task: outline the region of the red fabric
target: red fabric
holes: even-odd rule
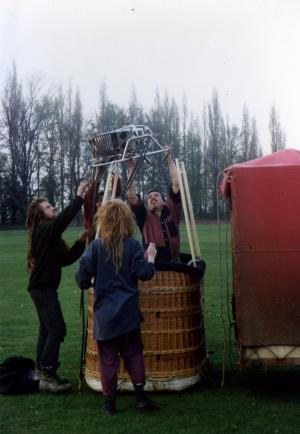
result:
[[[230,196],[232,209],[231,217],[232,237],[233,279],[237,338],[240,346],[250,347],[255,346],[282,345],[299,346],[300,342],[299,334],[300,326],[300,247],[300,152],[292,149],[278,152],[265,157],[232,166],[225,171],[222,189],[224,196]]]
[[[240,168],[244,168],[267,167],[290,166],[295,166],[300,165],[300,151],[292,149],[284,149],[286,150],[279,151],[263,157],[230,166],[224,170],[224,177],[220,187],[221,193],[223,194],[224,198],[228,198],[231,194],[231,177],[233,170]]]
[[[96,210],[95,208],[97,201],[98,191],[99,185],[99,181],[94,180],[91,184],[88,190],[85,195],[84,200],[83,209],[84,225],[86,229],[92,229],[94,225],[94,215]],[[117,183],[116,192],[116,197],[120,197],[121,193],[121,185],[120,178],[119,178]],[[113,184],[113,179],[112,182]]]
[[[84,200],[83,209],[84,225],[86,229],[92,229],[94,225],[94,209],[95,205],[94,201],[94,197],[97,193],[98,183],[97,181],[93,181],[85,195]]]

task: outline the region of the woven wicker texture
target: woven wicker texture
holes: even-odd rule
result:
[[[202,283],[198,278],[182,273],[171,271],[158,271],[150,281],[144,282],[139,282],[141,310],[145,320],[142,326],[142,336],[144,344],[144,356],[146,375],[147,379],[164,380],[188,377],[200,373],[206,358],[206,348],[203,318]],[[88,298],[88,331],[85,375],[89,378],[95,378],[100,380],[101,376],[98,359],[96,344],[93,338],[93,290],[90,288]],[[121,361],[118,378],[121,380],[128,379],[128,375]]]

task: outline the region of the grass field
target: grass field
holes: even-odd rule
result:
[[[60,290],[60,298],[68,330],[67,338],[62,346],[60,358],[62,362],[60,373],[68,377],[74,385],[72,394],[56,396],[38,393],[24,396],[0,396],[0,432],[4,434],[63,434],[126,433],[130,434],[151,433],[300,433],[300,385],[298,369],[274,369],[263,372],[256,370],[239,370],[237,363],[238,359],[232,340],[230,345],[227,311],[231,309],[227,289],[230,285],[231,270],[229,249],[226,237],[230,238],[225,225],[199,224],[202,255],[207,264],[205,279],[205,327],[211,371],[207,379],[197,386],[183,392],[154,394],[153,398],[161,409],[153,414],[139,414],[134,407],[134,397],[130,394],[122,394],[118,400],[119,415],[111,419],[100,413],[101,397],[85,385],[81,393],[77,390],[81,337],[81,320],[79,310],[80,293],[73,280],[75,265],[64,269]],[[26,289],[28,276],[25,270],[26,236],[24,231],[0,231],[0,361],[15,354],[33,358],[38,327],[36,313]],[[65,239],[71,241],[75,239],[79,230],[71,227],[65,234]],[[221,386],[224,350],[224,336],[226,336],[225,366],[225,380],[223,390]],[[182,251],[188,251],[185,234],[182,230]]]

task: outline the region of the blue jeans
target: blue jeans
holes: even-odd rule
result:
[[[66,334],[66,325],[62,313],[58,297],[58,292],[54,289],[45,289],[41,290],[33,290],[29,292],[35,305],[39,319],[39,333],[36,352],[36,366],[39,368],[44,369],[50,373],[55,373],[58,367],[59,363],[58,361],[60,345],[63,341]]]

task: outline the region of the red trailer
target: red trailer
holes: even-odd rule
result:
[[[236,324],[236,337],[240,352],[240,361],[242,366],[259,364],[268,365],[300,365],[300,151],[288,149],[267,156],[229,167],[224,172],[222,187],[222,194],[231,201],[232,246],[233,270],[233,307]]]

